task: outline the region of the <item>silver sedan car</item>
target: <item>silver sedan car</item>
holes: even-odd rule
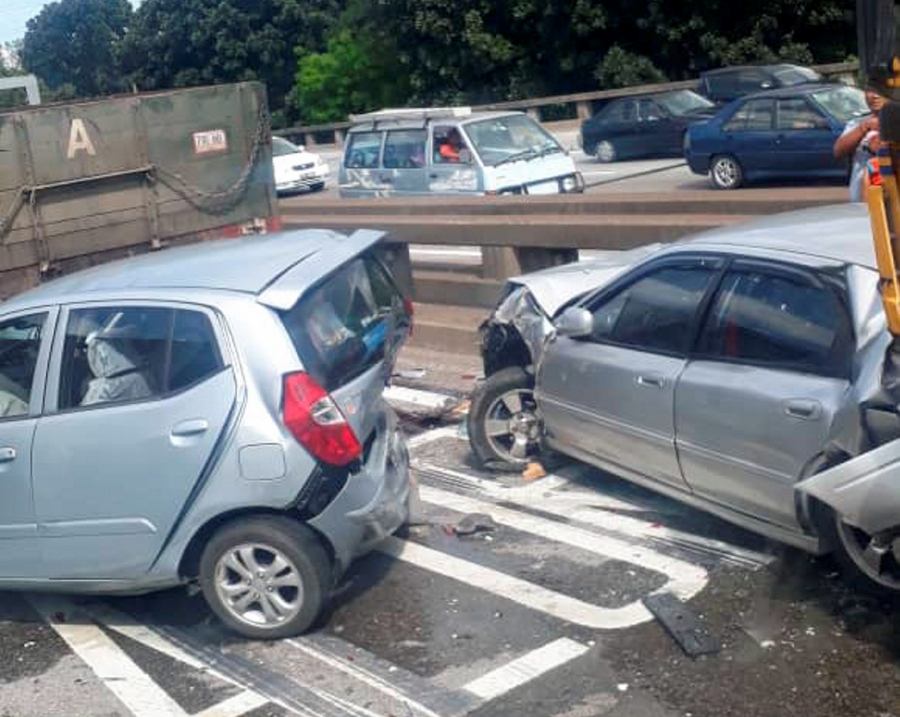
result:
[[[814,553],[835,552],[852,574],[876,589],[900,591],[900,442],[898,358],[883,315],[868,217],[864,205],[846,205],[791,213],[709,233],[675,244],[608,253],[590,261],[546,270],[511,281],[501,302],[481,331],[486,380],[475,395],[469,417],[470,442],[476,456],[486,463],[522,464],[547,448],[599,467],[772,538]]]
[[[394,415],[382,395],[395,356],[410,327],[410,309],[379,257],[379,232],[358,232],[349,237],[326,231],[309,230],[176,248],[99,267],[52,282],[0,304],[0,588],[105,593],[137,593],[197,581],[214,612],[231,628],[253,638],[283,637],[303,631],[314,621],[335,582],[355,557],[398,528],[406,519],[410,492],[407,452]]]

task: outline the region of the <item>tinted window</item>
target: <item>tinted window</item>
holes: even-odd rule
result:
[[[382,136],[380,132],[362,132],[360,133],[351,133],[345,157],[345,166],[349,168],[378,168]]]
[[[636,120],[636,112],[635,103],[628,99],[627,101],[615,102],[604,110],[600,116],[601,121],[610,123],[621,122],[630,122]]]
[[[660,269],[642,278],[603,303],[593,314],[593,339],[600,341],[609,341],[647,350],[657,350],[665,352],[682,352],[686,350],[695,313],[715,271],[711,266],[669,267]]]
[[[395,130],[387,133],[385,143],[383,165],[387,168],[418,168],[425,166],[425,156],[426,134],[425,130]]]
[[[664,112],[657,103],[651,100],[639,100],[639,115],[641,120],[658,120],[664,118]]]
[[[795,130],[823,128],[828,126],[827,120],[819,112],[815,110],[802,98],[778,100],[778,114],[777,127],[781,130]]]
[[[815,71],[805,68],[796,67],[783,69],[775,72],[774,76],[781,85],[786,87],[811,82],[817,82],[822,79]]]
[[[63,409],[148,399],[180,390],[219,371],[222,367],[222,361],[208,317],[201,312],[143,307],[103,307],[72,311],[68,322],[62,362],[59,408]]]
[[[723,128],[727,131],[764,131],[773,129],[775,111],[774,100],[768,99],[750,100],[740,107]]]
[[[402,298],[382,265],[372,258],[353,260],[303,298],[294,308],[282,314],[284,324],[307,371],[329,390],[342,385],[372,367],[385,357],[398,333],[397,329],[409,323]]]
[[[703,354],[744,361],[776,365],[829,375],[842,375],[847,370],[843,350],[851,335],[846,315],[831,289],[817,287],[798,278],[750,270],[728,271],[715,300],[701,338],[700,349]]]
[[[709,94],[715,97],[731,98],[737,94],[737,85],[736,78],[734,73],[723,73],[706,78],[706,82]]]
[[[28,414],[34,376],[47,314],[37,314],[0,323],[0,418],[20,416]]]

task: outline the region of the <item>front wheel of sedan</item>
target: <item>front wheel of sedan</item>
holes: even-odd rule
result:
[[[489,377],[475,392],[468,416],[468,433],[471,446],[478,460],[483,464],[504,464],[518,467],[526,464],[539,453],[543,428],[543,424],[534,396],[534,378],[521,367],[512,367],[501,370]]]
[[[728,154],[714,156],[710,165],[710,176],[712,183],[717,189],[728,190],[739,188],[743,183],[743,172],[740,164],[736,158]]]
[[[205,599],[218,617],[230,628],[243,636],[255,639],[279,639],[298,635],[308,629],[321,611],[329,587],[330,562],[322,546],[308,528],[288,518],[274,516],[248,519],[231,523],[214,535],[205,548],[200,562],[200,583]]]
[[[896,598],[900,595],[900,530],[888,531],[881,534],[872,535],[846,522],[839,514],[828,508],[823,508],[822,522],[823,531],[835,547],[836,556],[848,577],[861,588],[882,597],[889,596]]]

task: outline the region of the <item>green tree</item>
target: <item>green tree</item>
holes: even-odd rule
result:
[[[317,52],[325,51],[325,36],[337,21],[343,6],[343,0],[144,0],[136,12],[131,29],[123,45],[123,66],[129,78],[141,91],[249,80],[260,80],[266,82],[276,125],[283,122],[286,97],[293,87],[296,64],[294,49],[298,44]]]
[[[124,90],[119,64],[119,45],[128,29],[133,11],[128,0],[60,0],[44,7],[38,16],[29,20],[21,51],[21,59],[25,68],[42,79],[52,91],[65,85],[71,85],[76,95],[84,98]]]

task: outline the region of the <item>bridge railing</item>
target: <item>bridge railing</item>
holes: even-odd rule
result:
[[[527,112],[538,121],[542,120],[542,109],[564,105],[574,106],[574,114],[580,121],[589,118],[592,114],[593,104],[598,101],[657,92],[697,88],[699,79],[673,82],[649,84],[613,89],[508,101],[472,106],[474,111],[499,110],[518,110]],[[330,146],[341,147],[351,122],[345,121],[325,124],[299,126],[278,130],[274,133],[308,146]],[[827,80],[854,84],[859,63],[832,63],[812,67]]]

